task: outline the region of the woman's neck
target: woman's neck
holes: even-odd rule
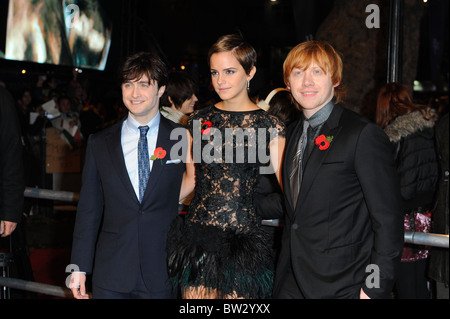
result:
[[[218,102],[215,106],[220,109],[228,111],[247,111],[256,110],[260,108],[248,98],[247,94],[246,96],[240,98],[236,98],[228,100],[224,100],[220,102]]]

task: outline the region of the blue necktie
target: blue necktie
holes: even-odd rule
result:
[[[138,162],[139,184],[139,201],[141,202],[147,185],[150,174],[150,166],[148,149],[147,134],[149,127],[147,126],[139,126],[140,136],[138,146]]]

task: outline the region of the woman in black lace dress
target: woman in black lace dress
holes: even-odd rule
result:
[[[271,298],[273,277],[270,240],[261,227],[261,219],[256,213],[253,201],[253,193],[259,174],[275,173],[279,179],[281,159],[284,148],[284,124],[275,117],[269,115],[250,100],[247,92],[249,83],[255,73],[256,51],[238,35],[228,35],[220,38],[211,48],[208,55],[211,72],[212,84],[222,101],[214,105],[194,112],[189,119],[188,126],[193,139],[192,149],[196,176],[195,194],[182,227],[172,227],[168,240],[168,252],[169,274],[176,284],[180,286],[184,298],[202,299],[207,298]]]

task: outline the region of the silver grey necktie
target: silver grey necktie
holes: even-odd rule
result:
[[[303,170],[302,167],[302,163],[303,155],[307,141],[307,132],[309,125],[309,123],[306,119],[303,123],[303,130],[298,143],[297,150],[294,156],[293,161],[292,170],[290,176],[290,180],[291,192],[294,208],[295,208],[300,188]]]

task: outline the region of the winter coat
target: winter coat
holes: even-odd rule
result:
[[[439,175],[438,164],[435,146],[434,131],[434,127],[437,117],[436,112],[431,109],[426,109],[426,119],[419,110],[395,118],[384,130],[395,147],[395,154],[398,176],[399,174],[404,213],[406,213],[421,206],[424,210],[433,208],[435,191]]]

